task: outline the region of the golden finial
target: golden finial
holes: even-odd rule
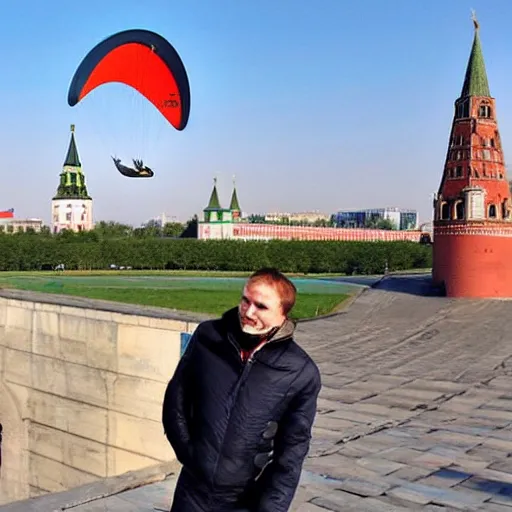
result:
[[[477,19],[475,10],[471,8],[472,20],[474,24],[475,30],[479,30],[479,24]]]
[[[216,186],[217,182],[217,177],[215,177],[213,178],[214,186]]]
[[[232,177],[233,181],[233,185],[235,188],[236,184],[236,179],[235,179],[236,177],[234,173]]]
[[[73,124],[71,124],[70,129],[72,133],[75,131],[75,125]]]

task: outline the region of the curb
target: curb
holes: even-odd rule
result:
[[[322,315],[320,315],[310,318],[296,320],[297,325],[304,323],[312,322],[342,315],[348,313],[348,312],[354,303],[362,294],[367,292],[372,286],[366,287],[361,286],[358,290],[351,295],[341,306],[338,310]]]
[[[0,512],[60,512],[118,494],[126,491],[144,486],[149,484],[166,480],[170,475],[177,475],[182,465],[176,460],[170,462],[166,462],[140,470],[132,471],[117,476],[107,477],[100,480],[64,491],[55,493],[49,493],[41,496],[15,502],[0,506]]]

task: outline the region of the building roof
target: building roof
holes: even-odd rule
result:
[[[234,179],[233,180],[233,190],[230,205],[230,210],[239,211],[241,211],[237,195],[236,187]]]
[[[221,208],[216,187],[216,183],[217,179],[215,177],[214,180],[214,185],[210,198],[208,205],[205,209],[206,210],[217,210],[221,209]]]
[[[475,26],[475,31],[473,43],[467,67],[461,94],[461,98],[471,96],[491,96],[488,81],[483,55],[479,35],[479,25],[475,17],[472,18]]]
[[[71,124],[71,137],[69,145],[68,150],[64,164],[64,166],[81,167],[81,164],[74,136],[74,132],[75,126]]]

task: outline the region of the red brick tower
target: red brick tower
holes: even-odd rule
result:
[[[436,284],[444,284],[448,297],[512,297],[512,242],[511,199],[496,115],[495,100],[491,96],[479,36],[479,24],[473,16],[475,31],[473,44],[460,97],[455,102],[455,111],[444,170],[439,190],[434,201],[434,228],[433,279]]]

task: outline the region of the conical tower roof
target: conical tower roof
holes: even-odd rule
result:
[[[74,135],[75,126],[71,124],[71,137],[69,145],[67,154],[65,159],[64,166],[81,167],[81,163],[79,157]]]
[[[473,43],[467,67],[464,81],[461,93],[461,98],[472,96],[482,96],[491,97],[488,81],[484,59],[479,36],[479,25],[473,12],[473,20],[475,28],[475,31]]]
[[[235,211],[241,211],[237,195],[235,180],[234,176],[233,179],[233,190],[230,205],[230,210]]]
[[[204,209],[207,210],[217,210],[221,209],[216,186],[217,178],[214,178],[214,185],[209,201],[208,206]]]

